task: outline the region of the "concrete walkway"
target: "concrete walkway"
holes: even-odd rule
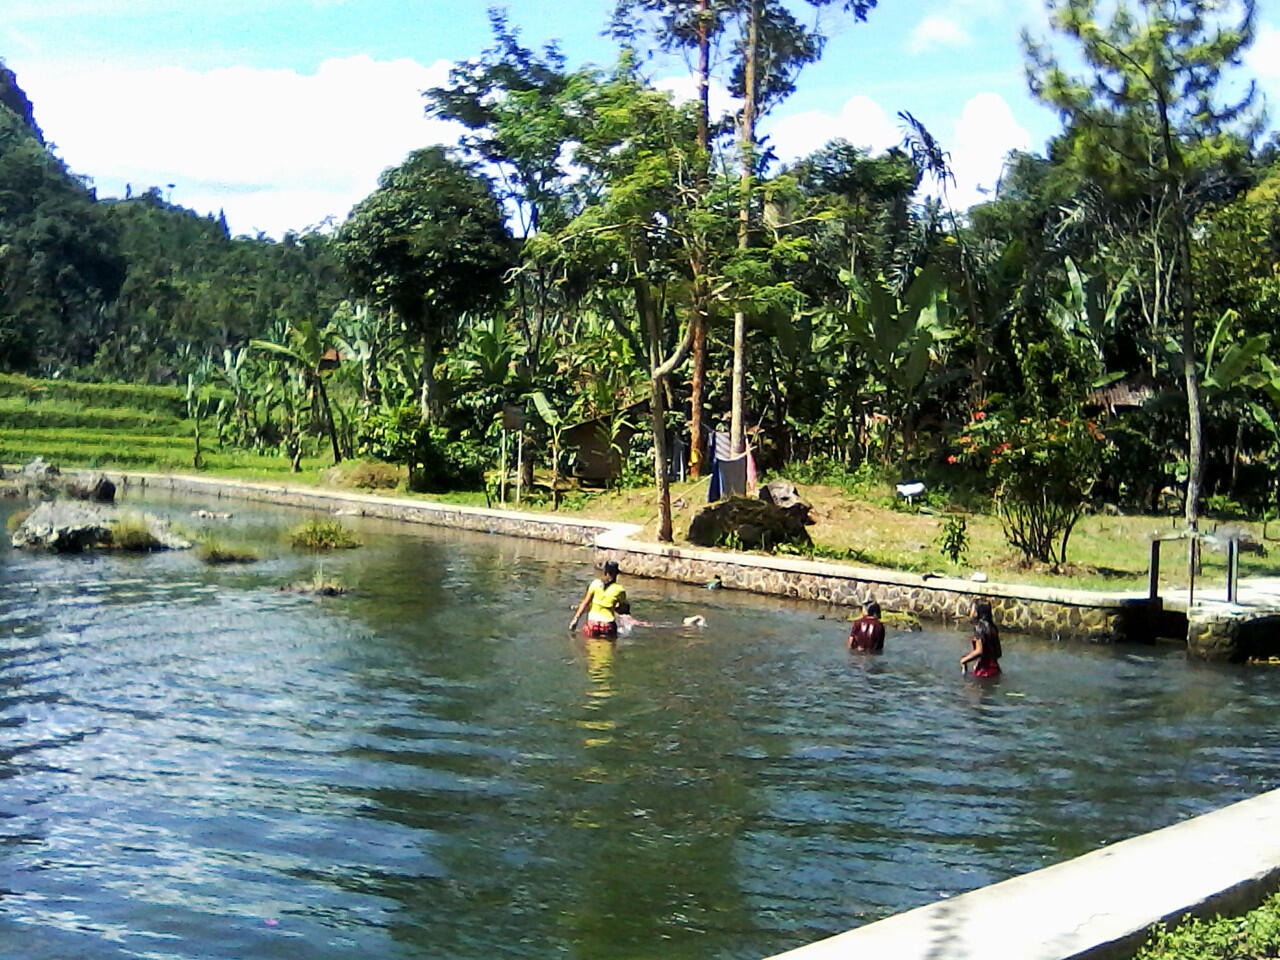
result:
[[[1179,919],[1189,912],[1201,916],[1250,910],[1280,886],[1280,789],[1166,828],[1136,837],[1065,862],[879,921],[837,936],[778,955],[773,960],[1049,960],[1131,958],[1153,924]]]

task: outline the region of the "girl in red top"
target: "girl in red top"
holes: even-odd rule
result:
[[[980,599],[974,602],[973,611],[973,633],[971,639],[971,650],[960,659],[963,672],[968,673],[968,666],[971,662],[975,663],[973,673],[975,677],[997,677],[1001,672],[998,661],[1002,653],[998,630],[994,623],[991,604],[988,600]]]

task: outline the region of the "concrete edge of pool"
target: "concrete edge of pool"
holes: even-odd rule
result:
[[[1200,816],[1123,841],[1058,864],[912,910],[777,955],[769,960],[891,960],[1120,960],[1132,957],[1154,924],[1179,920],[1188,913],[1201,917],[1244,912],[1256,906],[1280,886],[1280,790],[1274,790]]]
[[[1145,593],[1108,593],[952,579],[791,557],[744,554],[647,542],[635,538],[642,528],[633,524],[438,503],[369,494],[186,475],[108,471],[123,489],[134,486],[327,510],[345,506],[366,516],[594,547],[600,552],[596,560],[616,559],[625,574],[700,585],[717,579],[725,588],[842,606],[859,606],[874,599],[886,609],[942,621],[967,619],[974,596],[988,596],[1001,623],[1009,629],[1068,639],[1105,642],[1150,639],[1159,610],[1152,609]],[[87,478],[104,472],[97,469],[67,472]]]

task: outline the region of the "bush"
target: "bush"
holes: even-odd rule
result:
[[[325,471],[325,481],[335,485],[366,490],[386,490],[398,488],[406,479],[408,473],[405,467],[390,463],[373,461],[348,461]]]
[[[1231,960],[1280,956],[1280,895],[1273,895],[1258,908],[1242,917],[1202,920],[1189,917],[1172,929],[1157,927],[1153,929],[1151,937],[1136,956],[1134,960]]]
[[[248,548],[226,546],[216,539],[209,537],[202,541],[197,554],[204,563],[211,565],[217,565],[237,563],[249,563],[256,562],[259,558],[256,552]]]
[[[969,545],[969,539],[967,531],[967,522],[963,516],[952,515],[947,517],[942,531],[937,541],[942,555],[948,558],[953,563],[959,563],[967,553]]]
[[[1007,409],[989,414],[976,412],[966,435],[959,438],[961,453],[947,458],[950,463],[965,461],[980,469],[985,466],[989,477],[994,483],[996,508],[1007,542],[1022,552],[1025,562],[1038,561],[1057,567],[1065,562],[1070,534],[1085,508],[1091,490],[1112,447],[1093,422],[1072,414],[1065,418],[1021,417]]]
[[[163,548],[162,544],[153,534],[145,518],[139,513],[125,513],[110,524],[111,538],[111,545],[118,549],[135,552],[147,552]]]
[[[21,525],[32,512],[34,508],[24,508],[16,511],[9,516],[6,521],[6,527],[7,531],[12,532],[18,529]]]
[[[358,439],[357,448],[359,455],[408,466],[408,488],[420,492],[446,492],[454,490],[482,489],[488,459],[479,443],[452,437],[444,427],[423,423],[420,413],[415,407],[402,407],[397,410],[374,415],[367,422]]]
[[[339,521],[331,518],[315,517],[289,531],[289,539],[293,547],[298,549],[317,550],[350,549],[362,545],[349,529]]]

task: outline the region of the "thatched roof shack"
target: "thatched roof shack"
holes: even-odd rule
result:
[[[572,425],[562,432],[562,443],[566,449],[576,449],[576,455],[572,472],[574,477],[587,482],[605,483],[618,477],[622,469],[622,451],[627,449],[633,436],[647,427],[649,401],[645,399],[622,409],[618,414],[628,421],[618,432],[617,437],[611,437],[612,418],[603,416]]]
[[[1139,409],[1156,394],[1154,388],[1148,384],[1122,381],[1106,387],[1094,389],[1087,394],[1085,400],[1086,405],[1102,408],[1108,413],[1113,415],[1120,409]]]

